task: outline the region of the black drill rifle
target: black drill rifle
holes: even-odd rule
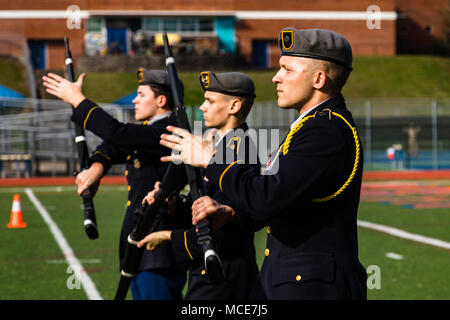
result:
[[[139,209],[135,211],[138,217],[136,224],[132,232],[128,237],[125,252],[124,260],[121,272],[121,276],[114,300],[125,300],[132,278],[139,272],[139,266],[145,247],[139,248],[137,246],[138,242],[154,231],[157,228],[162,217],[160,210],[169,199],[183,189],[187,183],[186,171],[183,164],[179,165],[170,163],[162,182],[161,188],[155,195],[155,200],[150,206],[146,203]]]
[[[196,225],[198,239],[198,243],[203,249],[205,269],[211,283],[214,284],[221,284],[224,280],[224,276],[223,267],[219,256],[215,250],[214,243],[211,232],[208,219],[205,219]],[[177,123],[179,127],[191,132],[190,126],[183,100],[181,82],[178,76],[176,68],[175,61],[166,33],[163,36],[164,46],[164,50],[171,89],[172,96],[174,101],[174,109],[177,119]],[[187,178],[189,183],[191,195],[193,202],[205,194],[204,185],[200,174],[200,170],[189,165],[185,165]]]
[[[96,239],[99,237],[92,194],[90,189],[86,189],[81,195],[83,203],[84,219],[84,226],[87,234],[90,239]],[[79,166],[81,171],[89,168],[88,160],[89,156],[86,139],[83,128],[79,125],[75,123],[74,125],[75,129],[75,142],[77,150]],[[74,82],[75,78],[72,57],[69,45],[69,41],[67,37],[64,38],[65,46],[65,63],[67,70],[69,81]],[[73,105],[71,109],[74,109]]]

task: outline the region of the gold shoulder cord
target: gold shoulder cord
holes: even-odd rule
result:
[[[331,195],[326,197],[313,199],[312,202],[320,203],[321,202],[325,202],[333,199],[342,193],[352,181],[356,173],[358,167],[360,156],[360,144],[358,139],[357,132],[356,128],[351,126],[351,124],[341,115],[337,113],[333,112],[329,109],[323,109],[329,111],[329,116],[331,120],[331,114],[340,118],[348,125],[352,132],[354,138],[355,144],[355,159],[352,171],[348,179],[336,192]],[[313,115],[311,115],[304,118],[298,123],[292,129],[288,134],[285,141],[281,147],[282,149],[283,155],[286,155],[289,150],[289,147],[293,136],[304,124],[308,120],[315,117],[317,112]]]

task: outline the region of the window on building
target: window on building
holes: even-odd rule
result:
[[[87,21],[87,31],[90,32],[101,32],[102,30],[102,25],[103,21],[101,18],[97,18],[93,17],[95,18],[89,18]]]
[[[142,30],[153,33],[166,32],[187,33],[194,34],[198,34],[214,32],[214,19],[209,17],[147,17],[142,19]]]
[[[159,18],[144,18],[142,22],[142,29],[146,31],[156,32],[160,32],[161,28],[162,30],[161,24],[162,26],[162,20]]]
[[[210,32],[214,31],[214,22],[212,18],[199,18],[198,24],[199,26],[199,31],[204,32]]]
[[[184,32],[195,32],[196,30],[196,19],[194,18],[184,18],[186,19],[181,19],[181,31]]]
[[[163,29],[162,31],[172,32],[176,32],[179,31],[178,28],[178,19],[174,18],[167,18],[163,19]]]

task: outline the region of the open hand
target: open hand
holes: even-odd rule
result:
[[[71,104],[75,108],[86,98],[82,93],[82,87],[84,79],[87,75],[85,73],[81,74],[76,82],[72,82],[56,74],[52,73],[48,73],[47,76],[42,76],[43,84],[46,88],[46,92],[47,92],[61,99],[66,102]]]
[[[173,162],[177,164],[183,163],[198,167],[202,167],[206,168],[210,162],[215,152],[214,145],[212,141],[204,139],[200,136],[195,136],[184,129],[172,126],[168,126],[166,129],[174,134],[162,134],[160,144],[173,150],[178,152],[178,154],[171,153],[173,155],[162,157],[161,162]]]

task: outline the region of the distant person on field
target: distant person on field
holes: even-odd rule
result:
[[[417,140],[418,134],[421,130],[420,126],[416,126],[413,121],[411,122],[408,127],[404,128],[402,132],[405,132],[407,136],[407,148],[408,156],[412,158],[418,156],[418,145]]]

